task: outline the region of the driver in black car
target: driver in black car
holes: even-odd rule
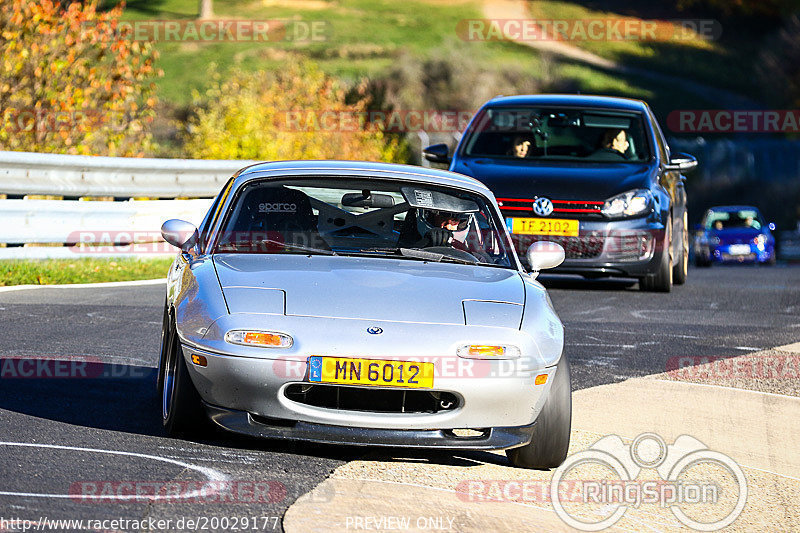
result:
[[[605,131],[601,137],[600,142],[600,148],[591,156],[595,159],[612,160],[627,159],[626,153],[630,145],[625,129],[619,129],[613,128]]]

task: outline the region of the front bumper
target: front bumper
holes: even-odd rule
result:
[[[531,441],[534,424],[517,427],[499,427],[486,429],[478,436],[458,436],[451,430],[436,429],[426,430],[415,430],[364,428],[295,421],[260,419],[245,411],[238,411],[205,404],[206,410],[211,420],[221,428],[238,434],[271,439],[346,445],[364,445],[384,447],[395,447],[399,446],[422,449],[502,450],[526,445]]]
[[[295,401],[287,391],[291,385],[307,385],[308,364],[306,360],[282,358],[271,354],[270,358],[223,355],[183,344],[183,352],[191,378],[203,401],[213,408],[211,413],[218,425],[239,433],[332,442],[413,446],[420,443],[425,447],[475,446],[479,449],[501,449],[525,444],[523,430],[506,428],[530,427],[535,421],[548,395],[555,367],[520,368],[498,373],[497,366],[509,362],[472,360],[468,371],[463,373],[455,366],[466,361],[455,356],[443,363],[442,368],[456,369],[446,375],[435,375],[433,391],[452,394],[460,400],[454,408],[432,412],[398,412],[370,411],[368,406],[359,406],[355,409],[325,407]],[[466,441],[449,437],[448,430],[494,428],[483,441]],[[191,354],[204,355],[208,366],[200,367],[191,362]],[[266,419],[285,421],[292,425],[281,424],[279,431],[262,422]],[[544,385],[535,385],[534,377],[544,373],[550,376]],[[325,438],[319,436],[331,427],[330,436]]]
[[[648,218],[611,221],[580,221],[579,237],[544,236],[536,235],[513,235],[519,255],[524,258],[528,246],[534,241],[551,241],[562,245],[565,249],[565,261],[558,267],[547,272],[551,273],[630,277],[640,278],[656,272],[662,260],[662,255],[669,252],[664,248],[665,226]]]
[[[710,249],[710,261],[717,263],[767,262],[771,260],[774,254],[774,248],[768,247],[759,248],[756,244],[735,244],[731,245],[719,245]],[[748,251],[741,247],[749,247]]]

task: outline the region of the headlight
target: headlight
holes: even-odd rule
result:
[[[765,244],[767,239],[765,234],[760,234],[753,239],[753,243],[755,244],[759,247],[763,247]]]
[[[520,350],[517,346],[501,345],[466,345],[458,348],[457,355],[460,357],[472,359],[508,359],[519,358],[521,354]]]
[[[649,190],[645,189],[638,189],[625,192],[609,199],[605,203],[601,211],[605,216],[610,217],[636,216],[644,213],[648,211],[652,205],[653,197]]]
[[[293,340],[291,336],[282,333],[267,331],[235,330],[226,332],[225,341],[233,344],[272,348],[287,348],[293,346]]]

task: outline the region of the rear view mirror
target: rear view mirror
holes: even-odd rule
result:
[[[395,205],[393,197],[389,195],[372,193],[365,189],[362,193],[347,193],[343,195],[341,202],[342,206],[349,207],[391,208]]]
[[[165,241],[174,246],[180,248],[184,253],[195,245],[199,236],[197,228],[189,222],[178,219],[170,219],[163,223],[161,230],[161,234]]]
[[[538,241],[531,244],[528,249],[526,255],[527,261],[532,272],[536,272],[546,269],[554,268],[561,264],[565,258],[565,249],[559,244],[547,241]]]

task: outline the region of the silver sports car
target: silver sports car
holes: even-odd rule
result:
[[[555,267],[564,259],[563,248],[547,242],[534,243],[526,254],[532,273],[525,272],[518,260],[494,196],[482,183],[459,174],[411,166],[339,161],[298,161],[256,164],[239,171],[222,189],[199,228],[181,220],[168,220],[162,227],[163,238],[182,250],[169,270],[158,378],[164,428],[172,435],[188,435],[210,430],[209,422],[232,432],[273,439],[291,439],[327,443],[448,449],[505,450],[514,466],[556,467],[566,458],[571,426],[570,368],[563,350],[563,327],[544,288],[535,279],[538,270]]]

